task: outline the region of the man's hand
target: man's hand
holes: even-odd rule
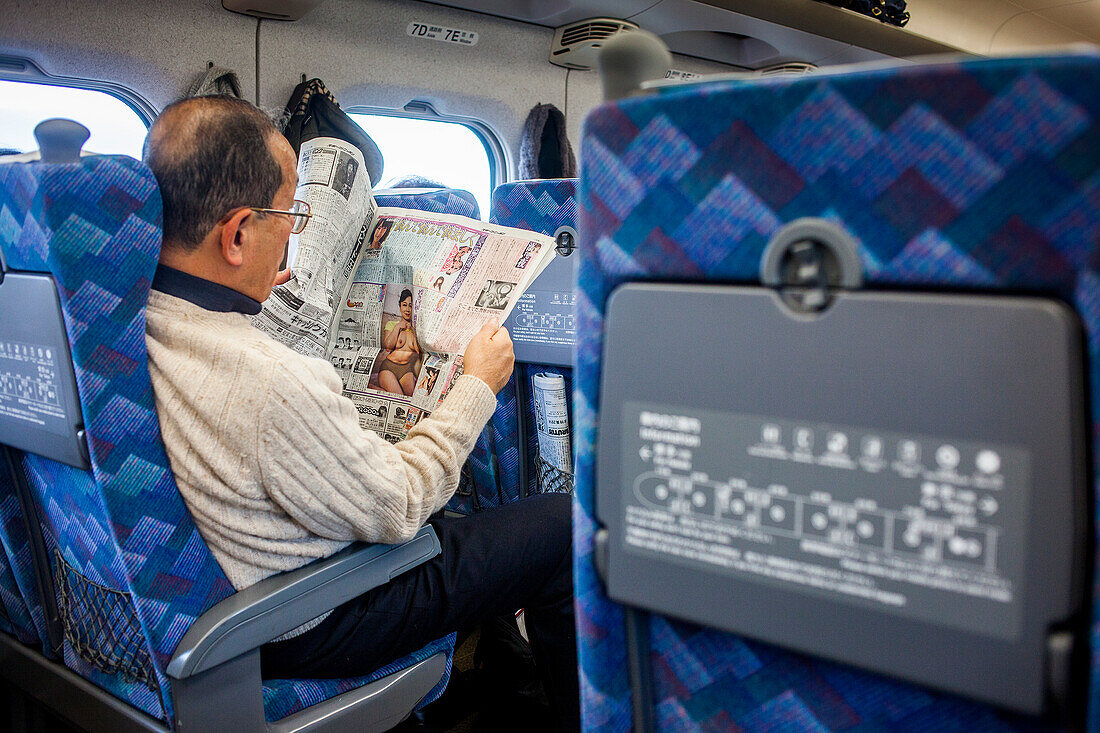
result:
[[[497,394],[506,384],[513,370],[514,356],[512,341],[506,329],[489,321],[478,331],[470,341],[466,349],[463,361],[463,373],[477,377],[486,383]]]
[[[293,276],[293,270],[289,267],[284,270],[282,270],[277,273],[273,282],[273,288],[287,283]]]

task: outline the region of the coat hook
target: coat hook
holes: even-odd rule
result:
[[[212,60],[208,60],[208,64],[207,68],[210,69],[214,67],[214,63]]]
[[[301,83],[306,83],[307,79],[306,74],[303,73],[301,76]]]

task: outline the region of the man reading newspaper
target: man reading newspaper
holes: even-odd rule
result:
[[[466,330],[461,356],[454,356],[454,341],[426,329],[417,330],[420,370],[435,391],[447,385],[447,395],[409,421],[409,395],[391,402],[357,403],[344,396],[344,382],[329,361],[300,354],[252,326],[275,281],[286,282],[291,273],[276,275],[291,233],[322,224],[326,213],[295,202],[298,176],[293,150],[258,108],[229,97],[199,97],[166,107],[149,132],[143,156],[159,182],[164,205],[164,243],[148,306],[146,339],[159,423],[177,484],[202,536],[237,589],[333,553],[352,541],[399,543],[431,520],[443,547],[438,557],[290,632],[262,649],[263,673],[269,678],[360,677],[450,632],[523,607],[539,666],[562,730],[579,727],[571,573],[569,496],[547,495],[467,518],[449,519],[437,514],[457,487],[460,467],[495,406],[494,394],[508,381],[513,361],[510,338],[496,323],[472,324],[471,295],[452,285],[450,305]],[[351,269],[342,284],[328,275],[304,288],[281,287],[287,322],[307,335],[332,327],[315,311],[335,291],[346,301]],[[372,343],[375,355],[362,355],[366,326],[317,337],[326,344],[316,355],[328,356],[339,337],[348,373],[369,378],[383,345]],[[326,185],[345,203],[362,195],[363,163],[334,157]],[[404,438],[394,445],[362,426],[360,407],[371,408],[384,433],[399,408]],[[378,291],[377,314],[381,320],[389,299],[398,299],[393,318],[416,321],[416,314],[401,310],[403,288],[393,295]],[[326,302],[334,316],[365,325],[366,304],[337,311],[331,298]],[[444,354],[464,367],[439,380]],[[380,272],[383,285],[416,273]]]
[[[309,205],[310,225],[290,241],[292,270],[288,281],[276,288],[252,323],[298,353],[322,357],[334,365],[343,383],[343,394],[354,402],[362,426],[395,443],[441,404],[455,378],[463,372],[463,348],[484,323],[503,322],[528,286],[556,255],[551,237],[461,217],[397,208],[376,208],[361,150],[344,140],[318,136],[301,144],[295,197]],[[444,379],[422,379],[429,371],[444,375]]]

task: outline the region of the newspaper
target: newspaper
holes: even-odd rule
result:
[[[550,373],[537,373],[532,377],[533,397],[538,448],[541,459],[563,473],[572,474],[571,437],[565,381],[562,375]]]
[[[332,138],[315,138],[301,145],[296,198],[309,202],[313,218],[300,235],[291,235],[289,261],[293,263],[291,280],[273,289],[254,325],[300,353],[327,359],[334,365],[358,411],[360,425],[395,443],[440,403],[462,371],[462,355],[471,337],[490,319],[502,324],[525,290],[556,254],[552,237],[461,217],[405,209],[376,207],[361,152],[348,142]]]

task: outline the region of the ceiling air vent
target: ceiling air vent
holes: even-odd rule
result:
[[[559,27],[555,31],[549,59],[552,64],[574,69],[588,70],[594,68],[597,51],[606,40],[621,33],[636,30],[638,26],[627,21],[609,18],[593,18]]]
[[[817,70],[817,66],[811,63],[805,62],[790,62],[762,68],[755,72],[761,76],[769,76],[791,74],[803,74],[812,72]]]

